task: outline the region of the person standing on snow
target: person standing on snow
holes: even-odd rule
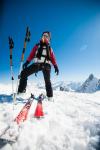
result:
[[[28,76],[29,76],[34,73],[37,73],[38,71],[42,71],[43,73],[44,78],[45,82],[45,86],[48,99],[49,101],[53,96],[53,92],[51,83],[50,78],[51,67],[51,63],[53,64],[55,71],[55,72],[58,76],[59,72],[59,71],[56,61],[53,51],[50,45],[50,42],[51,36],[50,32],[46,31],[44,33],[43,31],[42,38],[41,37],[40,42],[34,46],[29,56],[26,61],[23,65],[23,69],[20,75],[20,80],[18,89],[18,93],[21,93],[26,92],[27,80]],[[34,59],[34,63],[29,66],[28,67],[29,63],[33,60],[31,59]]]

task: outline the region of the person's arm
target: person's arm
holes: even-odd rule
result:
[[[35,54],[38,48],[38,44],[34,46],[28,58],[27,59],[27,60],[30,64],[31,60],[35,57]]]
[[[53,66],[56,65],[57,65],[55,56],[53,51],[51,47],[50,50],[50,58],[53,65]]]
[[[23,65],[23,69],[27,68],[28,65],[35,56],[35,54],[38,48],[38,44],[34,46],[29,56],[26,61]]]
[[[50,47],[50,58],[53,65],[55,69],[55,72],[58,76],[59,72],[58,65],[57,65],[55,56],[53,51]]]

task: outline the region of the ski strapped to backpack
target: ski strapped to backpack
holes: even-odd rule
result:
[[[28,41],[29,43],[31,34],[29,28],[27,26],[26,33],[24,41],[24,45],[22,53],[20,67],[18,77],[17,83],[16,90],[14,97],[14,103],[16,101],[16,97],[17,95],[18,89],[20,78],[20,74],[22,70],[24,58],[25,51],[26,49],[26,45]]]

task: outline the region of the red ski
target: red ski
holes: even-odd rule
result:
[[[43,98],[44,100],[44,95],[42,94],[40,94],[38,98],[37,106],[36,107],[34,115],[35,118],[40,118],[44,116],[43,108],[42,104]]]
[[[18,122],[16,123],[18,124],[25,121],[27,119],[28,113],[32,104],[34,97],[35,96],[31,94],[31,96],[28,101],[22,109],[18,115],[15,119],[14,121]]]

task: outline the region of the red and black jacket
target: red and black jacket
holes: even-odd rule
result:
[[[36,44],[31,51],[31,52],[28,58],[27,59],[28,62],[31,62],[32,60],[32,59],[36,58],[36,55],[39,48],[39,44]],[[51,47],[49,45],[49,49],[50,59],[51,63],[55,66],[56,65],[57,66],[56,60],[54,54],[54,53]]]

